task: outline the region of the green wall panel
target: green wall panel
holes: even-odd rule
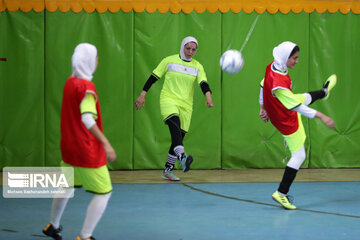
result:
[[[46,12],[0,12],[0,57],[8,58],[6,62],[0,62],[0,166],[57,166],[61,159],[60,148],[60,110],[64,83],[71,74],[71,56],[76,45],[81,42],[88,42],[97,46],[99,55],[99,66],[93,78],[98,90],[104,121],[104,131],[117,152],[118,160],[110,165],[110,169],[162,169],[166,161],[170,140],[170,134],[160,115],[159,96],[163,80],[156,82],[147,94],[145,107],[140,111],[135,110],[134,103],[151,72],[164,57],[179,53],[180,43],[185,36],[192,35],[199,40],[199,48],[195,58],[203,64],[213,93],[214,108],[208,110],[200,87],[195,87],[194,108],[190,130],[184,141],[186,152],[194,155],[193,169],[214,169],[279,168],[285,166],[290,154],[286,148],[281,134],[269,123],[263,123],[259,117],[259,82],[263,78],[266,66],[273,60],[272,48],[284,40],[293,41],[300,46],[299,64],[290,73],[295,94],[319,89],[330,74],[336,73],[340,79],[329,100],[316,102],[312,107],[329,115],[335,120],[335,130],[331,131],[318,119],[309,120],[303,117],[304,126],[308,137],[305,144],[307,158],[303,167],[319,168],[360,167],[360,103],[357,91],[360,87],[358,79],[360,72],[357,59],[360,54],[360,18],[357,14],[321,13],[256,14],[226,12],[178,14],[106,12],[102,13]],[[242,49],[246,64],[238,75],[229,75],[220,71],[219,60],[221,53],[228,49]]]
[[[273,15],[266,13],[259,15],[255,13],[249,14],[241,12],[237,14],[229,12],[223,15],[223,40],[222,45],[223,51],[230,49],[240,49],[244,45],[242,52],[245,62],[244,66],[241,72],[235,75],[223,73],[222,80],[222,167],[226,169],[261,168],[273,168],[284,167],[286,163],[282,160],[289,157],[289,153],[286,149],[281,134],[269,123],[264,123],[259,117],[259,84],[265,73],[266,66],[273,60],[272,49],[280,43],[287,40],[292,41],[301,46],[299,64],[289,73],[293,81],[292,87],[294,92],[302,92],[307,91],[308,67],[307,61],[308,57],[308,31],[309,17],[307,13],[293,14],[277,14]],[[307,129],[307,120],[303,119],[305,128]]]
[[[44,70],[44,13],[38,13],[31,11],[25,14],[22,11],[12,12],[5,11],[0,13],[0,57],[8,60],[0,62],[0,158],[0,167],[9,166],[40,166],[44,165]]]
[[[221,167],[220,159],[221,111],[220,72],[218,62],[221,52],[221,14],[217,12],[213,14],[206,12],[199,14],[194,13],[188,14],[175,14],[169,13],[161,14],[157,12],[152,14],[146,13],[139,13],[135,14],[134,86],[134,102],[140,93],[144,84],[152,71],[160,62],[166,56],[179,53],[181,41],[185,37],[191,35],[197,38],[200,46],[194,58],[200,61],[204,66],[213,95],[213,100],[215,105],[214,109],[208,109],[205,105],[206,100],[199,86],[195,86],[194,103],[194,109],[190,128],[184,142],[186,152],[192,154],[195,159],[191,169],[208,169]],[[167,154],[171,142],[168,127],[164,124],[160,113],[159,100],[160,91],[164,80],[160,78],[147,93],[145,106],[142,110],[134,114],[134,169],[162,169],[167,159]]]
[[[358,59],[360,55],[360,19],[359,15],[350,13],[345,15],[340,13],[330,14],[326,12],[322,14],[316,13],[311,14],[310,29],[310,55],[309,64],[310,80],[309,84],[314,88],[321,86],[328,76],[333,73],[338,74],[338,82],[328,100],[315,103],[313,107],[333,118],[335,122],[335,131],[329,131],[321,121],[311,121],[310,125],[311,129],[311,168],[360,167],[360,99],[359,94],[360,84],[359,80],[360,72],[359,63]]]
[[[46,82],[45,86],[46,90],[45,98],[46,126],[46,157],[47,165],[57,165],[61,159],[61,155],[59,147],[60,139],[60,116],[63,86],[71,73],[71,57],[76,45],[82,42],[88,42],[95,45],[98,50],[99,64],[93,80],[97,88],[103,118],[104,132],[113,146],[118,156],[117,160],[109,166],[113,169],[132,169],[132,140],[133,128],[132,123],[133,107],[132,72],[133,52],[133,13],[114,13],[106,12],[102,14],[82,12],[78,13],[68,12],[64,13],[58,12],[46,12]]]

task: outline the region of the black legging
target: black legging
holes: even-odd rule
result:
[[[168,125],[170,132],[171,136],[171,140],[172,142],[169,150],[169,154],[176,156],[175,152],[174,151],[174,147],[178,146],[179,145],[183,145],[183,140],[185,136],[186,132],[180,128],[180,120],[178,116],[173,116],[168,119],[164,122]]]
[[[316,101],[325,97],[325,93],[322,89],[317,91],[308,92],[308,94],[310,94],[312,99],[310,104],[308,105],[310,105]]]

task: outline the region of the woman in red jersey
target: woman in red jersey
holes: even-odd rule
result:
[[[261,83],[260,98],[260,117],[265,123],[269,120],[283,135],[289,148],[291,153],[291,157],[286,167],[282,180],[278,189],[272,196],[273,199],[282,205],[285,209],[296,209],[296,207],[290,203],[287,194],[293,181],[295,180],[296,174],[306,157],[304,146],[306,137],[303,125],[301,119],[301,115],[310,118],[318,118],[332,130],[334,127],[334,121],[324,114],[307,106],[322,98],[327,99],[331,90],[337,82],[337,78],[334,74],[329,77],[321,90],[300,94],[294,94],[292,91],[292,82],[288,73],[288,68],[293,69],[298,62],[298,58],[300,49],[296,44],[286,41],[275,47],[273,50],[274,61],[267,66],[266,70],[265,77]]]
[[[74,171],[74,186],[79,188],[83,186],[85,190],[94,194],[93,198],[89,204],[85,220],[79,236],[75,240],[93,239],[92,233],[106,208],[109,199],[111,195],[112,187],[109,172],[107,168],[107,162],[113,162],[116,158],[116,154],[110,143],[103,133],[102,121],[99,102],[95,86],[91,81],[97,66],[98,60],[96,47],[87,43],[82,43],[77,46],[72,57],[72,75],[66,82],[64,88],[61,115],[61,147],[62,159],[61,166],[66,167],[73,167]],[[62,240],[61,231],[60,220],[69,198],[54,198],[52,206],[50,222],[43,230],[44,234],[58,240]],[[74,189],[68,192],[69,196],[73,195]]]

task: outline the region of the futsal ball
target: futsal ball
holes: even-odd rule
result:
[[[244,60],[242,55],[240,51],[232,49],[230,50],[228,50],[223,53],[220,59],[220,63],[221,69],[225,72],[229,74],[235,74],[239,72],[242,68],[244,64]]]

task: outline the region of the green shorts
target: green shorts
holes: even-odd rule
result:
[[[106,194],[112,191],[112,186],[110,176],[108,169],[106,165],[98,168],[93,168],[75,167],[66,163],[61,160],[61,167],[73,167],[74,171],[74,187],[81,187],[83,186],[86,191],[96,194]]]
[[[289,135],[283,135],[291,153],[294,153],[298,151],[304,145],[306,137],[304,129],[301,118],[301,114],[298,113],[298,118],[299,126],[297,131]]]
[[[180,128],[186,132],[188,132],[190,125],[192,113],[192,108],[184,108],[186,107],[180,105],[174,100],[170,98],[161,98],[160,101],[160,108],[163,119],[165,121],[169,118],[173,116],[178,116],[180,120],[180,124],[181,124]]]

